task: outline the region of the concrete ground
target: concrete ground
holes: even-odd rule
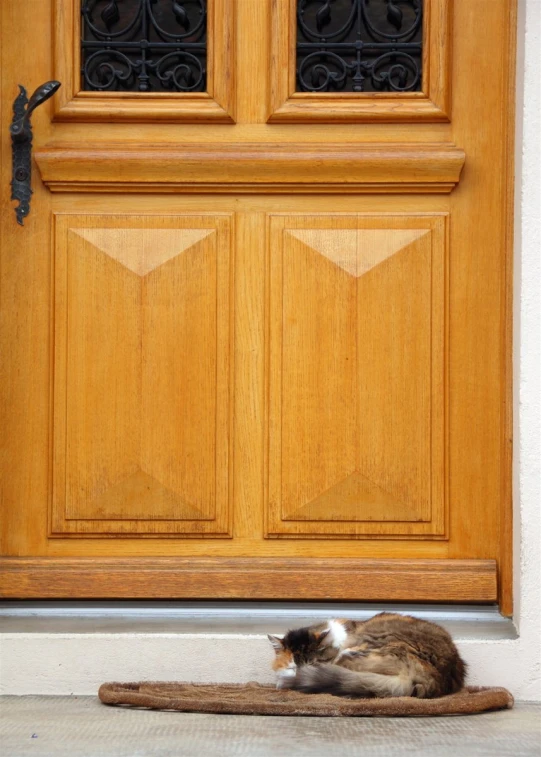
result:
[[[267,717],[188,714],[126,709],[101,705],[95,697],[63,697],[26,696],[0,698],[0,751],[6,757],[189,757],[328,757],[415,755],[433,757],[541,757],[541,704],[520,703],[512,710],[471,716],[426,719],[418,718],[349,718]]]

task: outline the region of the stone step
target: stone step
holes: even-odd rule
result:
[[[440,623],[452,634],[470,667],[472,684],[506,685],[490,661],[495,644],[512,644],[517,637],[513,622],[501,617],[494,607],[454,607],[357,605],[272,603],[31,603],[0,603],[0,694],[90,695],[96,693],[102,681],[187,680],[201,682],[273,682],[272,649],[267,639],[267,633],[277,634],[330,617],[348,617],[364,619],[384,609],[406,612]]]

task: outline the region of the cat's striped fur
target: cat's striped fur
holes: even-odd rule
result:
[[[273,667],[277,674],[277,686],[315,693],[325,692],[343,696],[378,697],[405,696],[432,698],[456,692],[464,686],[466,666],[449,634],[439,625],[413,617],[391,613],[381,613],[366,621],[334,620],[312,626],[290,631],[281,639],[275,636],[269,636],[276,652]]]

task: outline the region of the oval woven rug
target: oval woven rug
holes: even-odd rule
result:
[[[100,687],[98,696],[104,704],[173,711],[224,714],[348,717],[363,716],[410,716],[415,717],[471,714],[502,709],[513,708],[514,699],[507,689],[494,687],[466,687],[458,693],[435,699],[422,699],[403,697],[368,699],[364,698],[352,699],[325,694],[307,694],[290,690],[278,690],[273,686],[255,683],[239,684],[199,684],[175,682],[141,682],[137,683],[105,683]]]

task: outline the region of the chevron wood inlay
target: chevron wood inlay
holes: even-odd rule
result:
[[[77,519],[86,520],[203,520],[205,516],[195,507],[183,502],[179,494],[166,487],[160,481],[139,469],[117,483],[113,482],[104,492],[96,492],[91,502],[86,502],[84,508],[79,511]]]
[[[362,508],[362,518],[369,521],[397,521],[420,520],[413,508],[400,501],[392,494],[357,471],[354,472],[309,502],[290,514],[284,516],[284,520],[326,520],[331,512],[334,520],[341,521],[356,521]]]
[[[139,229],[121,228],[117,229],[101,228],[91,228],[87,229],[77,229],[72,232],[89,242],[94,246],[138,275],[142,277],[188,249],[198,242],[213,234],[213,230],[199,229]]]
[[[341,229],[325,230],[313,229],[290,230],[289,234],[326,257],[354,277],[361,276],[414,241],[430,232],[420,229],[359,229],[355,230]]]

